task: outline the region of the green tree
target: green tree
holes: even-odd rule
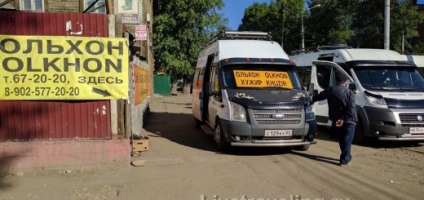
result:
[[[153,46],[156,70],[165,70],[171,77],[173,81],[182,78],[186,80],[191,80],[199,53],[206,43],[210,39],[220,30],[225,29],[227,22],[217,11],[224,6],[222,0],[162,0],[155,4],[154,13],[154,25]]]
[[[242,24],[239,26],[239,30],[244,31],[268,31],[268,27],[266,23],[267,22],[272,21],[268,19],[268,15],[270,11],[269,7],[267,3],[262,3],[262,4],[255,2],[253,5],[246,8],[244,12],[244,16],[242,20]]]
[[[406,1],[400,4],[396,3],[392,6],[390,40],[391,48],[399,52],[407,54],[424,54],[423,48],[424,44],[419,42],[414,44],[412,38],[419,37],[418,26],[424,22],[424,14],[418,12],[418,7],[413,5],[411,1]],[[402,42],[404,47],[402,49]]]
[[[310,45],[315,47],[321,45],[346,44],[354,36],[354,32],[351,26],[353,17],[355,13],[356,0],[345,1],[325,0],[313,0],[309,2],[309,7],[315,7],[319,4],[319,7],[310,10],[310,15],[307,16],[305,23],[308,31],[306,32],[308,38],[312,38]]]
[[[255,3],[251,6],[245,9],[242,23],[239,27],[239,31],[257,31],[270,32],[273,39],[281,44],[283,39],[283,48],[286,50],[296,49],[299,45],[301,40],[300,35],[300,10],[302,10],[304,1],[302,0],[279,0],[275,1],[271,1],[270,4],[264,3],[261,4]]]
[[[356,9],[357,13],[355,21],[352,25],[357,28],[356,38],[355,39],[357,47],[366,48],[384,48],[384,9],[385,7],[384,0],[375,0],[371,1],[370,0],[364,1],[360,3]]]
[[[322,9],[317,9],[308,19],[308,24],[313,27],[313,36],[319,44],[348,44],[355,47],[368,48],[384,48],[384,16],[385,0],[351,0],[347,1],[335,0],[311,0],[308,5],[321,4]],[[418,43],[414,49],[408,41],[401,39],[409,36],[409,38],[418,36],[418,25],[423,22],[424,15],[419,13],[416,6],[412,5],[412,1],[405,1],[391,0],[391,11],[390,48],[400,52],[402,51],[402,41],[409,50],[415,51],[419,49]]]
[[[301,19],[303,15],[304,23],[305,48],[311,50],[320,45],[346,44],[354,47],[369,48],[384,48],[384,0],[307,0],[309,9],[303,7],[304,0],[277,0],[271,2],[269,5],[256,3],[246,9],[240,30],[254,30],[272,32],[273,39],[280,42],[284,38],[283,47],[286,51],[299,50],[301,38]],[[407,1],[391,0],[391,11],[390,48],[401,52],[404,45],[405,53],[418,54],[422,53],[423,44],[411,39],[418,36],[418,25],[424,22],[424,15],[418,11],[417,6],[412,5],[412,1]]]

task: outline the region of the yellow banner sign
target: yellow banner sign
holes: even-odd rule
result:
[[[234,70],[233,72],[236,82],[237,87],[252,87],[257,88],[272,87],[276,87],[287,88],[292,89],[293,87],[288,73],[286,72],[270,71],[258,71]]]
[[[134,90],[134,105],[138,105],[143,102],[142,101],[146,99],[147,96],[150,96],[150,70],[143,68],[138,65],[134,63],[133,66],[133,70]]]
[[[128,47],[124,38],[98,38],[78,37],[56,36],[18,36],[0,35],[0,100],[83,100],[106,99],[128,99]]]

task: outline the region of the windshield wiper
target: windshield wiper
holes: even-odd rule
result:
[[[372,90],[390,90],[389,88],[385,87],[375,86],[370,84],[366,84],[362,83],[362,86],[367,89]]]
[[[424,91],[424,89],[418,88],[411,88],[395,87],[379,87],[373,86],[371,87],[367,87],[367,89],[374,90],[392,91]]]
[[[373,86],[371,87],[367,87],[367,89],[372,90],[377,90],[386,91],[390,91],[399,90],[399,88],[389,87],[383,87]]]
[[[415,88],[411,87],[405,88],[406,87],[402,87],[398,88],[399,90],[404,91],[422,91],[420,92],[424,91],[424,88]]]

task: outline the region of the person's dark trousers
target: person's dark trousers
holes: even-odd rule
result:
[[[356,124],[347,123],[340,127],[336,127],[335,126],[334,131],[339,137],[339,144],[341,152],[340,159],[340,164],[346,164],[350,162],[352,158],[351,153],[351,147],[355,132]]]
[[[336,128],[335,123],[332,123],[330,135],[330,139],[339,140],[341,132],[341,127],[337,127]]]

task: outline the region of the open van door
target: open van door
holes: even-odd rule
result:
[[[336,85],[336,73],[338,72],[343,74],[350,79],[353,84],[353,78],[341,67],[337,64],[329,61],[316,60],[312,62],[311,81],[314,85],[314,95],[318,94],[327,88]],[[313,109],[315,113],[317,123],[321,125],[331,126],[331,121],[329,120],[328,109],[328,104],[327,100],[325,100],[316,102],[313,106]]]
[[[192,111],[194,118],[196,127],[200,127],[201,123],[208,120],[208,105],[209,95],[207,95],[208,88],[210,76],[211,67],[214,57],[215,59],[215,54],[210,54],[207,58],[203,58],[198,60],[198,65],[201,67],[196,67],[196,69],[193,80],[193,88],[192,107]]]

